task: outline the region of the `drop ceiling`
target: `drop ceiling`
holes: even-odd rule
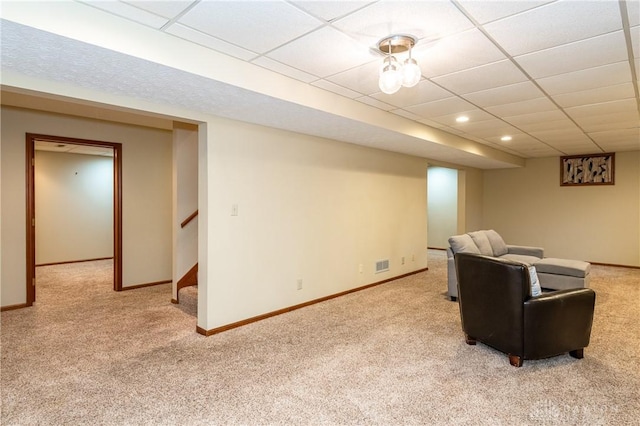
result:
[[[87,1],[74,3],[106,17],[122,19],[217,52],[376,109],[521,158],[529,158],[640,149],[639,81],[640,63],[640,1],[470,1],[379,1]],[[222,85],[157,64],[151,64],[77,40],[71,40],[3,20],[2,69],[144,98],[161,103],[183,103],[185,108],[197,108],[210,113],[296,131],[485,168],[499,167],[506,164],[463,152],[452,154],[453,147],[429,144],[420,139],[300,105],[235,86]],[[376,84],[382,57],[375,49],[378,40],[392,33],[409,34],[419,39],[413,54],[422,69],[422,81],[414,88],[403,88],[393,96],[382,93]],[[163,90],[156,91],[148,80],[149,72]],[[210,96],[196,97],[207,86],[216,97]],[[455,121],[461,114],[470,118],[465,124]],[[507,134],[512,140],[505,142],[500,139]]]

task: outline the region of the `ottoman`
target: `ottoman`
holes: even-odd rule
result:
[[[588,288],[590,279],[590,263],[582,261],[576,260],[553,258],[544,258],[533,263],[536,269],[541,287],[546,289],[561,290],[575,288]]]

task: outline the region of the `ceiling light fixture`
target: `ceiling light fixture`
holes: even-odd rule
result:
[[[512,137],[507,135],[508,136],[505,136],[501,137],[501,141],[507,142],[512,140]]]
[[[467,116],[460,116],[456,118],[456,122],[461,123],[467,122],[469,121],[469,117]]]
[[[378,43],[378,49],[386,55],[381,68],[379,79],[379,86],[382,92],[388,94],[392,94],[396,92],[402,87],[413,87],[418,83],[421,77],[421,70],[416,60],[411,57],[412,49],[418,40],[412,36],[406,35],[392,35],[381,39]],[[408,52],[410,54],[403,64],[399,63],[393,54]]]

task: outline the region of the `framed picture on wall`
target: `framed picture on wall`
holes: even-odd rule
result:
[[[560,186],[566,186],[599,185],[614,185],[615,159],[615,153],[603,153],[601,154],[564,156],[560,157]]]

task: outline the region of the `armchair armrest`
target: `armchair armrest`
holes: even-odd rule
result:
[[[595,301],[595,292],[590,288],[565,290],[546,293],[540,296],[527,299],[524,303],[524,314],[525,358],[534,358],[544,355],[549,356],[581,349],[589,345]]]
[[[544,249],[540,247],[525,246],[515,245],[507,245],[508,253],[513,254],[533,256],[540,258],[544,258]]]

